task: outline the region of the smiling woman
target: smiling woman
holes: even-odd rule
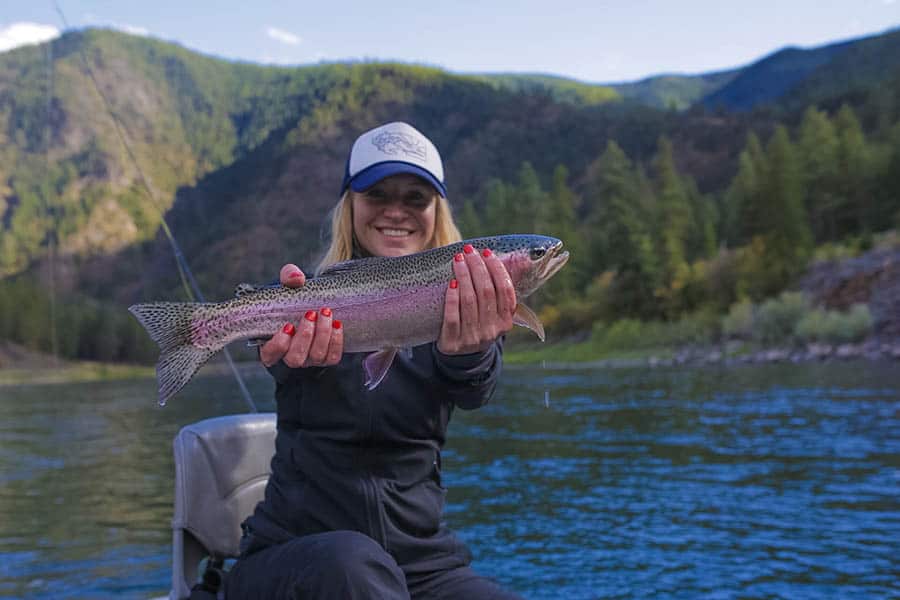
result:
[[[502,336],[512,328],[518,298],[498,238],[489,238],[496,249],[463,242],[450,213],[440,156],[431,141],[410,125],[396,121],[363,133],[352,146],[339,200],[332,214],[332,242],[319,267],[320,276],[306,285],[304,274],[293,264],[281,268],[282,285],[311,288],[353,267],[344,265],[320,273],[332,264],[364,257],[410,257],[426,250],[458,243],[438,259],[444,274],[432,293],[418,287],[408,308],[394,297],[367,304],[356,294],[352,303],[334,303],[285,324],[260,349],[260,359],[276,380],[278,427],[275,455],[264,498],[243,525],[242,553],[225,581],[227,598],[268,597],[409,599],[414,598],[519,598],[468,567],[472,557],[463,543],[442,522],[445,491],[441,484],[441,455],[452,410],[481,408],[492,397],[502,365]],[[396,345],[367,355],[352,348],[354,313],[361,305],[373,319],[386,323],[386,305],[400,312],[395,329],[418,320],[412,306],[430,303],[440,321],[439,336],[398,354]],[[378,258],[350,265],[387,265]],[[561,267],[567,256],[561,256],[554,269]],[[508,267],[518,275],[515,260]],[[422,267],[410,270],[422,277]]]

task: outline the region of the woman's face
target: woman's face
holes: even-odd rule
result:
[[[357,241],[365,251],[374,256],[402,256],[424,250],[434,236],[436,203],[438,195],[435,189],[423,179],[409,174],[401,174],[385,178],[364,192],[352,194],[353,226]]]

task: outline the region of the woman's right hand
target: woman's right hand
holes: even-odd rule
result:
[[[340,361],[343,351],[343,330],[340,321],[332,318],[332,311],[327,306],[317,311],[310,310],[300,318],[296,326],[290,321],[260,348],[260,360],[267,368],[282,360],[289,367],[332,366]],[[280,271],[280,283],[287,287],[298,288],[305,284],[305,274],[294,264],[285,264]]]

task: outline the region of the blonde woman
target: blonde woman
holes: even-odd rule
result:
[[[440,339],[397,356],[388,376],[375,390],[366,390],[361,381],[363,354],[344,353],[342,327],[328,307],[306,313],[298,326],[288,323],[260,348],[260,357],[275,379],[278,420],[276,450],[264,500],[245,522],[242,554],[227,577],[227,598],[447,598],[519,598],[471,570],[469,550],[441,522],[445,491],[441,484],[440,457],[452,409],[477,409],[491,398],[502,365],[502,336],[511,329],[517,299],[505,266],[488,250],[480,254],[468,246],[453,260],[455,278],[447,288]],[[363,133],[351,147],[339,201],[332,214],[332,242],[317,270],[353,257],[406,255],[461,240],[450,213],[441,158],[432,142],[412,126],[395,121]],[[284,265],[279,276],[284,285],[302,286],[306,276],[294,265]]]

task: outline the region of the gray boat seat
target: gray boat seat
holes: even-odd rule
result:
[[[257,503],[262,500],[270,472],[270,462],[275,448],[276,418],[274,413],[232,415],[208,419],[183,427],[174,439],[175,489],[173,527],[173,567],[170,600],[189,598],[191,588],[199,579],[199,563],[206,557],[223,559],[238,557],[242,521],[252,513]]]

